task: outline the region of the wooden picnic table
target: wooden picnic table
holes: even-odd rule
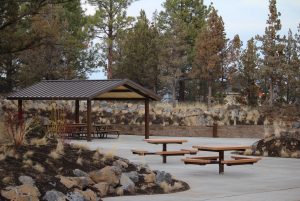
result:
[[[200,150],[198,151],[218,152],[220,156],[200,157],[188,158],[184,160],[186,164],[197,164],[201,165],[212,164],[218,164],[219,166],[219,174],[223,174],[224,172],[224,164],[231,165],[235,165],[252,164],[260,160],[260,158],[256,158],[238,157],[231,157],[235,159],[236,160],[224,160],[224,152],[227,151],[244,151],[251,148],[250,146],[193,146],[193,148]]]
[[[108,135],[109,134],[116,134],[118,138],[119,136],[120,131],[115,129],[114,130],[112,125],[98,124],[94,124],[93,126],[95,129],[94,136],[98,138],[102,138],[106,137],[107,139]]]
[[[161,155],[163,159],[163,163],[166,163],[167,161],[167,155],[174,155],[178,154],[182,155],[182,154],[184,155],[182,151],[167,151],[167,144],[184,144],[182,143],[187,142],[187,140],[181,139],[145,139],[146,142],[152,144],[162,144],[162,152],[155,153]]]

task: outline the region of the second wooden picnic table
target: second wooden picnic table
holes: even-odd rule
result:
[[[163,163],[166,163],[167,161],[167,154],[163,154],[167,152],[167,144],[184,144],[182,143],[187,142],[187,140],[181,139],[145,139],[144,141],[148,142],[146,143],[155,144],[162,144],[163,146],[162,145],[162,150],[161,154],[163,159]]]
[[[239,146],[233,145],[235,146],[193,146],[193,148],[195,148],[199,150],[200,151],[219,152],[218,161],[217,159],[216,163],[219,164],[219,174],[223,174],[224,172],[224,163],[225,165],[224,158],[224,152],[227,151],[244,151],[251,148],[250,146]],[[247,163],[249,162],[244,160],[244,161],[241,162],[245,162]],[[248,163],[252,163],[251,161]],[[234,162],[233,164],[230,165],[234,165]],[[200,156],[199,158],[201,158]],[[203,158],[205,158],[204,156]],[[209,158],[208,156],[207,158]],[[236,161],[238,161],[237,159]]]

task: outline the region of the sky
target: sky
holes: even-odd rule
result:
[[[268,17],[268,8],[269,0],[204,0],[204,4],[208,5],[212,2],[214,6],[218,11],[219,15],[222,16],[225,26],[225,31],[227,35],[227,38],[232,39],[238,33],[244,44],[246,44],[248,40],[258,34],[263,35],[266,25],[266,21]],[[289,27],[295,34],[300,23],[300,0],[277,0],[277,8],[281,15],[280,17],[282,25],[281,34],[287,34]],[[140,0],[133,3],[128,9],[127,14],[130,16],[138,16],[141,9],[144,9],[149,19],[152,19],[153,12],[163,10],[162,4],[166,0]],[[90,74],[89,79],[106,79],[104,73],[100,72]],[[87,9],[85,14],[92,14],[95,12],[95,8],[84,4],[82,8]]]

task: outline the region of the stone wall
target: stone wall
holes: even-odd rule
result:
[[[150,135],[155,136],[177,136],[198,137],[212,137],[212,128],[205,126],[172,126],[150,125]],[[218,137],[229,138],[263,138],[264,134],[264,125],[237,125],[235,126],[218,126]],[[123,134],[140,135],[144,135],[144,126],[136,125],[118,125],[117,128],[122,131]]]
[[[210,127],[215,121],[219,126],[218,133],[220,137],[249,137],[260,138],[265,134],[264,123],[268,121],[264,117],[257,108],[251,108],[246,106],[230,105],[217,105],[209,109],[203,104],[196,103],[184,104],[180,104],[175,107],[169,104],[163,103],[151,103],[150,108],[150,134],[155,135],[186,136],[212,136],[212,128]],[[124,133],[129,134],[144,134],[144,102],[118,102],[96,101],[92,103],[92,121],[95,123],[106,124],[110,124],[114,125]],[[25,119],[37,116],[41,119],[41,124],[48,124],[58,112],[62,118],[68,122],[74,122],[74,110],[75,101],[23,101]],[[17,102],[3,99],[0,102],[0,114],[6,110],[17,111]],[[80,101],[80,122],[86,122],[86,101]]]

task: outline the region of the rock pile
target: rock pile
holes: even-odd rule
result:
[[[126,159],[114,156],[109,157],[99,153],[99,151],[92,151],[82,148],[65,145],[64,150],[60,152],[63,156],[53,159],[49,153],[55,149],[54,145],[50,146],[48,145],[35,147],[29,146],[21,148],[24,149],[16,151],[1,158],[0,169],[0,177],[1,181],[0,186],[1,193],[0,200],[23,201],[28,200],[35,201],[39,200],[52,201],[96,201],[107,196],[115,196],[145,194],[170,193],[187,190],[190,187],[184,182],[174,179],[172,175],[163,171],[151,170],[147,165],[135,164]],[[46,169],[42,171],[34,170],[31,165],[38,163]],[[76,158],[79,154],[82,159],[82,164],[78,164]],[[1,156],[5,153],[0,151]],[[20,167],[15,167],[17,163]]]
[[[300,131],[288,132],[284,131],[286,132],[281,132],[279,136],[277,135],[271,135],[254,143],[251,150],[247,150],[244,154],[251,155],[264,156],[277,157],[298,158],[300,158]]]

